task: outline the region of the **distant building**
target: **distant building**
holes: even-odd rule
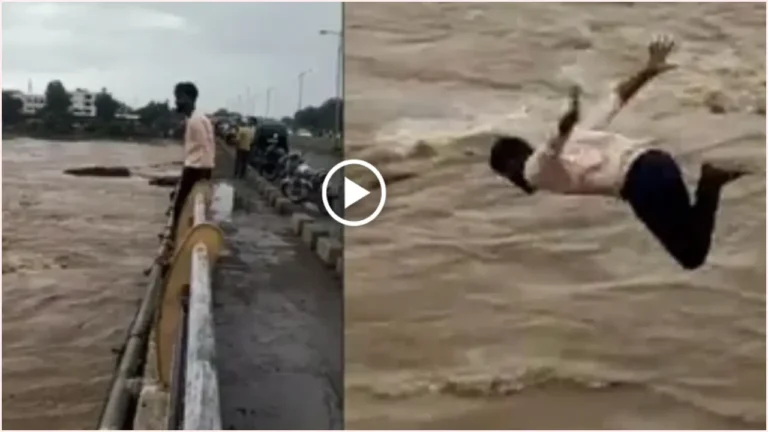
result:
[[[42,109],[45,105],[45,95],[27,94],[20,93],[18,97],[22,102],[22,113],[26,115],[34,115]]]
[[[70,112],[76,116],[81,117],[96,117],[96,108],[95,103],[96,93],[90,92],[86,90],[78,88],[74,92],[70,93],[71,103]]]
[[[77,117],[95,117],[96,113],[95,100],[96,94],[83,89],[78,89],[70,94],[71,101],[70,112]],[[31,116],[36,114],[45,107],[46,99],[45,95],[26,93],[15,91],[11,95],[22,101],[22,113]]]
[[[296,132],[297,137],[298,136],[305,137],[312,137],[312,133],[308,130],[306,129],[298,129]]]
[[[136,121],[140,120],[140,116],[139,114],[129,113],[123,113],[119,112],[115,114],[115,118],[117,119],[129,121]]]
[[[127,121],[137,121],[140,119],[140,115],[132,112],[132,109],[124,103],[120,103],[120,105],[117,110],[115,114],[115,119]]]

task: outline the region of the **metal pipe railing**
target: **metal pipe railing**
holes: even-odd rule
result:
[[[148,286],[139,308],[129,329],[128,334],[103,411],[99,420],[98,429],[103,430],[117,430],[129,427],[131,420],[130,416],[134,409],[141,386],[140,381],[150,333],[157,306],[160,300],[161,282],[163,268],[162,257],[166,248],[165,236],[169,235],[172,224],[172,215],[169,215],[161,237],[161,245],[158,250],[157,257],[146,273],[149,277]],[[172,212],[173,202],[172,197],[168,211]],[[171,196],[178,192],[178,184]]]

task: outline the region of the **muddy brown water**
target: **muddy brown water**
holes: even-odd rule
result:
[[[347,428],[765,428],[765,4],[691,4],[346,4],[345,156],[369,160],[394,181],[389,184],[387,204],[379,218],[365,227],[345,229],[345,415]],[[564,104],[564,90],[574,81],[585,87],[587,103],[594,103],[616,78],[642,63],[646,44],[654,31],[673,33],[680,48],[671,58],[682,67],[648,86],[611,127],[635,138],[649,136],[677,156],[692,181],[703,159],[748,163],[755,173],[725,190],[709,263],[695,272],[682,271],[619,201],[598,198],[540,196],[523,197],[489,172],[487,157],[492,132],[517,133],[538,141],[552,128]],[[377,200],[361,201],[350,213],[370,214]],[[718,104],[725,113],[710,112]]]
[[[160,168],[151,166],[181,160],[181,147],[107,142],[51,142],[19,138],[3,141],[3,234],[2,241],[3,263],[3,427],[13,429],[91,429],[95,427],[109,388],[116,359],[146,286],[142,272],[151,262],[158,246],[157,235],[164,225],[169,189],[150,186],[143,177],[117,178],[75,177],[62,174],[66,168],[94,165],[127,165],[140,173],[163,172]]]

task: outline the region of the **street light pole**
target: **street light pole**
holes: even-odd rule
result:
[[[337,140],[337,146],[341,148],[342,112],[342,98],[343,74],[344,42],[343,31],[321,30],[319,35],[333,35],[338,37],[337,67],[336,74],[336,98],[337,98],[335,118],[335,140]]]
[[[247,86],[246,91],[246,95],[245,99],[244,110],[246,114],[246,116],[250,116],[251,112],[251,104],[252,99],[251,90],[250,86]]]
[[[268,87],[266,93],[266,101],[265,118],[268,118],[269,114],[270,104],[271,95],[273,88],[274,87]]]
[[[310,70],[306,70],[298,74],[298,103],[297,112],[301,110],[302,108],[303,85],[304,76],[310,72],[311,72],[311,68]]]

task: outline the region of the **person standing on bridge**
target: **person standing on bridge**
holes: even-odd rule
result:
[[[198,97],[198,89],[192,82],[181,82],[176,85],[174,91],[176,110],[187,118],[183,139],[185,159],[178,190],[175,199],[173,215],[172,236],[176,231],[176,227],[186,199],[196,182],[210,179],[215,162],[215,141],[213,125],[204,114],[196,110],[196,101]]]
[[[243,121],[239,126],[238,130],[236,156],[235,160],[234,177],[237,179],[241,179],[245,177],[247,169],[248,158],[250,153],[251,144],[254,137],[254,128],[245,121]]]

